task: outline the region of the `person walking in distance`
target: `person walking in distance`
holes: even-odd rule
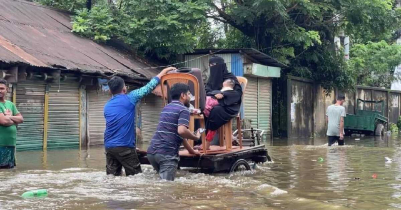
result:
[[[328,139],[328,146],[330,146],[336,142],[338,142],[338,145],[344,145],[344,117],[346,117],[346,112],[344,106],[343,108],[343,104],[345,101],[345,96],[340,94],[337,98],[337,99],[335,104],[329,106],[326,111],[326,121],[328,125],[327,133]]]

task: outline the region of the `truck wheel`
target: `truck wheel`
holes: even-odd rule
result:
[[[232,166],[230,170],[230,174],[231,173],[239,171],[251,170],[251,168],[249,164],[246,160],[242,159],[240,159],[236,161]]]
[[[377,124],[375,131],[375,136],[384,136],[385,130],[385,126],[383,124],[379,123],[380,124]]]

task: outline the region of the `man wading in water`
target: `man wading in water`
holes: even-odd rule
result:
[[[173,66],[168,68],[164,69],[145,86],[139,89],[132,91],[128,94],[126,94],[127,90],[123,79],[117,76],[110,79],[108,83],[112,97],[106,104],[104,108],[104,114],[106,121],[106,129],[104,135],[104,142],[106,153],[106,173],[120,176],[123,166],[127,176],[137,174],[141,172],[140,162],[137,156],[136,149],[135,109],[136,104],[145,96],[152,92],[152,90],[160,83],[160,78],[168,72],[175,69]]]
[[[346,112],[344,107],[342,106],[345,101],[345,96],[340,96],[340,94],[337,98],[336,104],[331,105],[327,108],[326,115],[326,120],[328,124],[327,137],[328,135],[328,146],[330,146],[336,142],[338,142],[338,145],[344,145],[344,117],[346,117]]]
[[[8,84],[6,80],[0,78],[0,168],[14,168],[16,164],[15,163],[15,153],[17,130],[17,125],[23,123],[23,117],[18,111],[15,105],[10,101],[6,100],[6,97],[8,88]]]
[[[188,129],[189,125],[190,115],[188,108],[190,105],[190,89],[188,85],[180,83],[176,83],[171,89],[170,93],[172,100],[172,102],[165,106],[160,115],[160,121],[156,131],[151,141],[151,143],[147,151],[147,156],[149,161],[153,167],[159,174],[161,179],[172,181],[174,181],[179,161],[179,153],[180,145],[183,144],[190,154],[201,155],[198,151],[193,150],[187,141],[187,139],[198,140],[201,136],[199,130],[195,135]]]

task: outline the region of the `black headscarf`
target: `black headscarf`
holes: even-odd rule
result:
[[[224,59],[218,56],[212,56],[209,60],[209,64],[223,64],[225,63]]]
[[[207,82],[206,88],[206,93],[208,93],[215,90],[221,90],[223,85],[222,85],[225,80],[230,79],[234,80],[235,83],[234,90],[238,92],[242,95],[242,89],[240,84],[238,81],[236,76],[229,72],[228,73],[227,67],[225,63],[223,58],[216,56],[214,56],[209,59],[209,64],[217,64],[211,67],[210,68],[210,73],[209,78]]]
[[[227,72],[228,74],[227,68],[225,63],[221,64],[218,64],[214,66],[210,67],[210,74],[207,83],[206,87],[206,91],[207,93],[211,91],[217,90],[221,90],[222,88],[222,84],[224,81],[224,76]]]

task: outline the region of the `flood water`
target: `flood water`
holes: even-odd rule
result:
[[[17,168],[12,170],[0,170],[0,209],[394,209],[401,208],[401,138],[393,137],[380,138],[364,137],[346,138],[346,146],[326,147],[326,139],[288,140],[276,139],[272,142],[266,142],[269,153],[274,162],[257,165],[255,170],[230,174],[195,174],[184,169],[179,171],[175,182],[161,181],[148,165],[143,166],[144,173],[131,177],[114,177],[105,175],[105,155],[101,147],[81,151],[77,150],[55,150],[44,153],[40,151],[17,152]],[[20,196],[23,192],[35,189],[48,189],[50,195],[46,198],[22,199]],[[386,162],[385,157],[393,160]]]

